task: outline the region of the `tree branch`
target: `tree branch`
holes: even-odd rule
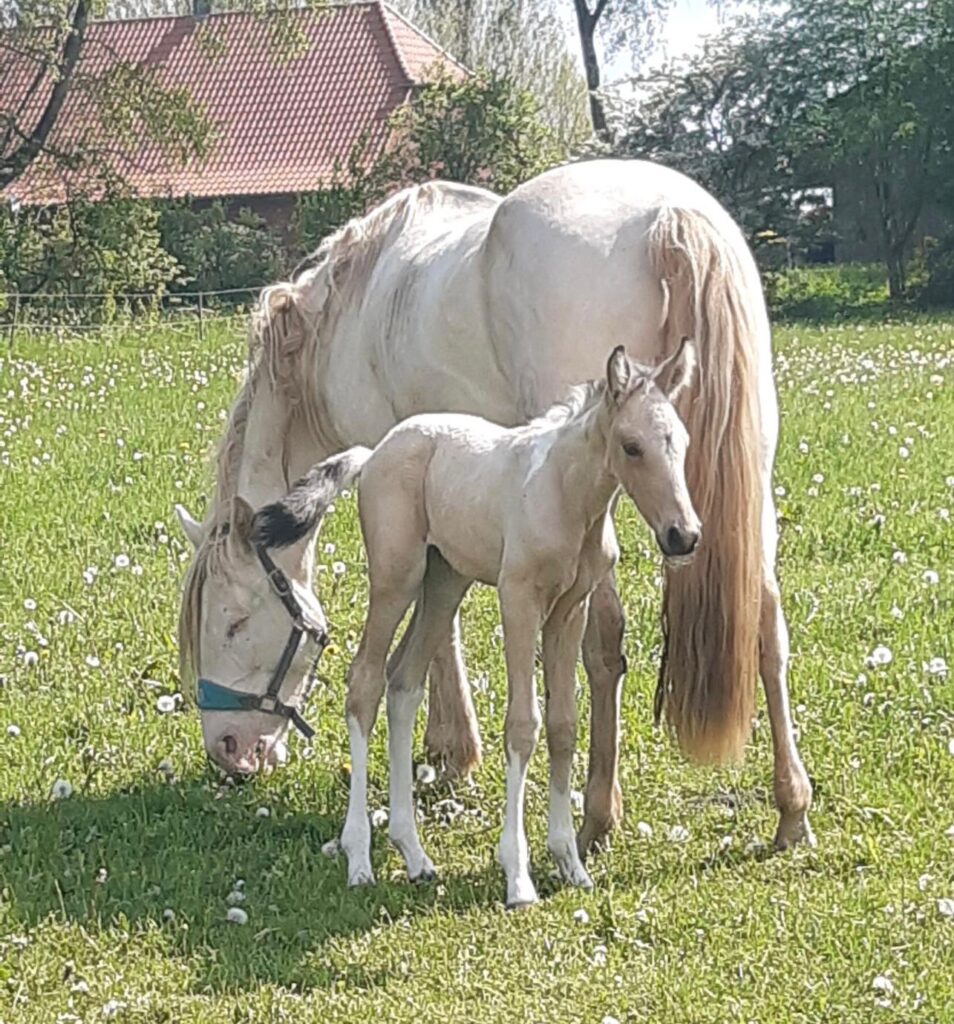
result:
[[[70,29],[63,43],[60,59],[56,71],[56,78],[45,108],[35,128],[4,162],[4,166],[0,168],[0,189],[5,187],[20,177],[46,145],[48,139],[55,126],[67,97],[72,79],[79,60],[90,12],[88,0],[78,0],[71,20]]]

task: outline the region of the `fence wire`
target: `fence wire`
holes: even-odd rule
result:
[[[134,327],[155,326],[197,334],[200,339],[217,324],[231,323],[252,309],[262,289],[227,289],[223,290],[167,293],[152,292],[82,293],[65,294],[42,292],[27,293],[0,292],[0,335],[12,348],[17,337],[48,337],[57,341],[127,330]]]

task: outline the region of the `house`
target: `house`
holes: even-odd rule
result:
[[[214,125],[211,150],[205,160],[180,164],[148,139],[126,140],[109,155],[110,164],[140,196],[154,198],[222,199],[232,208],[244,206],[263,216],[272,227],[287,224],[297,194],[322,188],[363,139],[365,159],[370,162],[385,146],[387,118],[439,67],[455,75],[466,73],[456,62],[386,3],[371,0],[280,12],[206,14],[201,5],[189,16],[94,22],[87,29],[78,73],[94,77],[126,65],[154,68],[164,88],[184,87]],[[61,203],[76,183],[41,158],[5,190],[6,199],[32,205]],[[49,142],[96,130],[87,97],[70,95]],[[0,86],[6,108],[15,109],[17,90],[25,91],[36,70],[22,63],[7,71]]]

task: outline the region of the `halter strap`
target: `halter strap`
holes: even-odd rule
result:
[[[264,694],[244,693],[205,678],[197,680],[197,705],[200,710],[229,711],[251,710],[276,715],[290,721],[308,741],[314,736],[314,730],[303,718],[297,708],[280,701],[279,692],[303,637],[307,633],[317,642],[318,651],[309,674],[309,680],[313,679],[318,660],[328,642],[327,631],[306,625],[302,609],[295,596],[290,580],[276,564],[263,546],[255,544],[255,551],[272,589],[292,618],[291,630]]]

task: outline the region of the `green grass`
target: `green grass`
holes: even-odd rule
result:
[[[954,507],[954,323],[924,320],[901,325],[780,330],[776,340],[784,427],[776,477],[783,528],[780,569],[792,640],[792,692],[805,760],[816,785],[817,849],[772,857],[771,750],[764,714],[743,767],[713,773],[686,766],[650,722],[657,648],[658,567],[632,512],[623,512],[621,582],[629,623],[622,780],[628,815],[609,852],[592,862],[597,889],[588,897],[553,883],[545,848],[545,758],[542,744],[533,764],[528,820],[542,903],[525,914],[506,914],[494,853],[503,799],[501,738],[504,687],[494,594],[481,589],[466,603],[464,636],[487,756],[472,786],[422,788],[423,839],[442,876],[437,885],[410,887],[382,829],[374,836],[375,889],[347,891],[343,863],[319,852],[343,821],[346,793],[342,687],[349,652],[361,627],[366,587],[352,501],[339,501],[319,540],[319,559],[346,563],[344,577],[321,573],[318,585],[335,633],[309,713],[321,725],[312,753],[295,741],[288,767],[248,785],[224,789],[206,765],[190,694],[169,714],[158,713],[157,697],[177,694],[174,624],[186,545],[171,522],[174,500],[201,512],[208,491],[207,448],[218,435],[242,360],[241,327],[205,339],[148,327],[108,342],[20,343],[0,364],[0,1019],[25,1024],[77,1021],[193,1022],[498,1021],[771,1022],[954,1021],[954,921],[940,916],[937,900],[954,897],[954,679],[925,671],[933,657],[952,665],[952,525],[944,510]],[[384,724],[372,741],[371,805],[385,804]],[[244,878],[246,927],[226,924],[227,895]],[[878,644],[891,648],[891,664],[868,669],[865,659]],[[57,779],[72,783],[69,800],[50,798]],[[677,823],[690,831],[685,843],[667,839]],[[583,782],[585,733],[574,781]],[[878,975],[890,979],[891,993],[872,988]],[[463,810],[448,822],[450,796]]]

